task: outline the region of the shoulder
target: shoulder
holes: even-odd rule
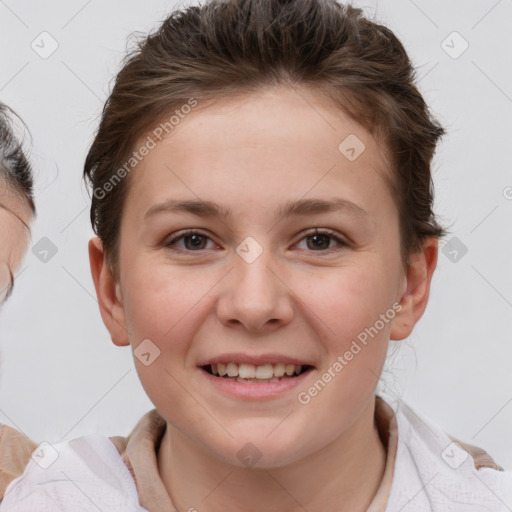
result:
[[[9,484],[23,473],[33,452],[37,448],[37,444],[25,435],[17,430],[7,425],[0,424],[0,501],[1,501]]]
[[[505,471],[502,467],[495,462],[491,455],[481,448],[462,441],[448,434],[447,435],[450,440],[460,448],[471,456],[473,460],[476,469],[489,468],[499,471]]]
[[[447,435],[440,426],[412,409],[400,399],[394,399],[390,404],[395,414],[398,430],[398,442],[393,479],[388,510],[400,509],[404,512],[437,511],[475,511],[503,512],[512,510],[512,473],[502,469],[484,449],[465,443]]]
[[[8,485],[1,507],[2,512],[12,510],[19,512],[38,510],[54,510],[55,502],[64,506],[57,510],[91,510],[91,500],[94,504],[96,509],[107,510],[114,512],[125,510],[144,511],[139,505],[135,484],[116,447],[110,438],[94,434],[55,444],[41,443],[32,457],[30,457],[22,473]]]

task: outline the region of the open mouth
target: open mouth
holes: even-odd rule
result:
[[[272,383],[295,378],[311,370],[313,367],[309,365],[298,365],[281,363],[258,365],[231,362],[229,363],[208,364],[200,367],[206,372],[216,377],[228,380],[246,383]]]

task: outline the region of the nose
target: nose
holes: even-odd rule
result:
[[[234,267],[223,282],[222,292],[217,305],[217,314],[220,321],[228,327],[236,326],[245,328],[249,332],[260,334],[267,334],[289,323],[293,317],[293,296],[279,267],[268,253],[264,251],[256,260],[249,263],[236,253],[234,257]]]

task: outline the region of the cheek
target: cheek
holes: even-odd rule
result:
[[[10,265],[13,271],[18,268],[21,261],[28,246],[29,240],[29,235],[18,225],[19,221],[15,221],[11,218],[3,218],[0,214],[0,238],[1,242],[0,247],[0,261]]]
[[[326,335],[328,340],[338,348],[342,349],[366,329],[374,325],[382,315],[392,309],[393,295],[389,269],[385,269],[376,258],[367,258],[369,263],[363,263],[361,257],[361,264],[348,266],[334,271],[326,278],[304,287],[303,295],[307,304],[311,304],[311,308],[323,321],[324,326],[322,330]],[[379,321],[379,330],[386,332],[389,326],[387,321],[384,328]]]
[[[132,265],[124,280],[123,292],[124,308],[127,322],[135,336],[153,337],[161,341],[166,335],[170,336],[180,323],[187,323],[185,319],[195,314],[194,310],[199,304],[202,299],[214,285],[214,280],[206,275],[191,268],[185,269],[162,265],[153,265],[149,263],[138,265]]]

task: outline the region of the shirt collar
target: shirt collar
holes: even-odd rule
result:
[[[118,436],[110,438],[116,447],[135,482],[139,497],[140,505],[152,512],[177,512],[159,475],[157,460],[158,449],[166,428],[166,422],[155,408],[142,417],[127,438]],[[398,442],[398,429],[396,419],[392,408],[380,397],[376,396],[375,407],[375,421],[382,441],[386,449],[387,454],[385,468],[381,483],[367,512],[381,512],[385,511],[393,477],[394,465]]]

